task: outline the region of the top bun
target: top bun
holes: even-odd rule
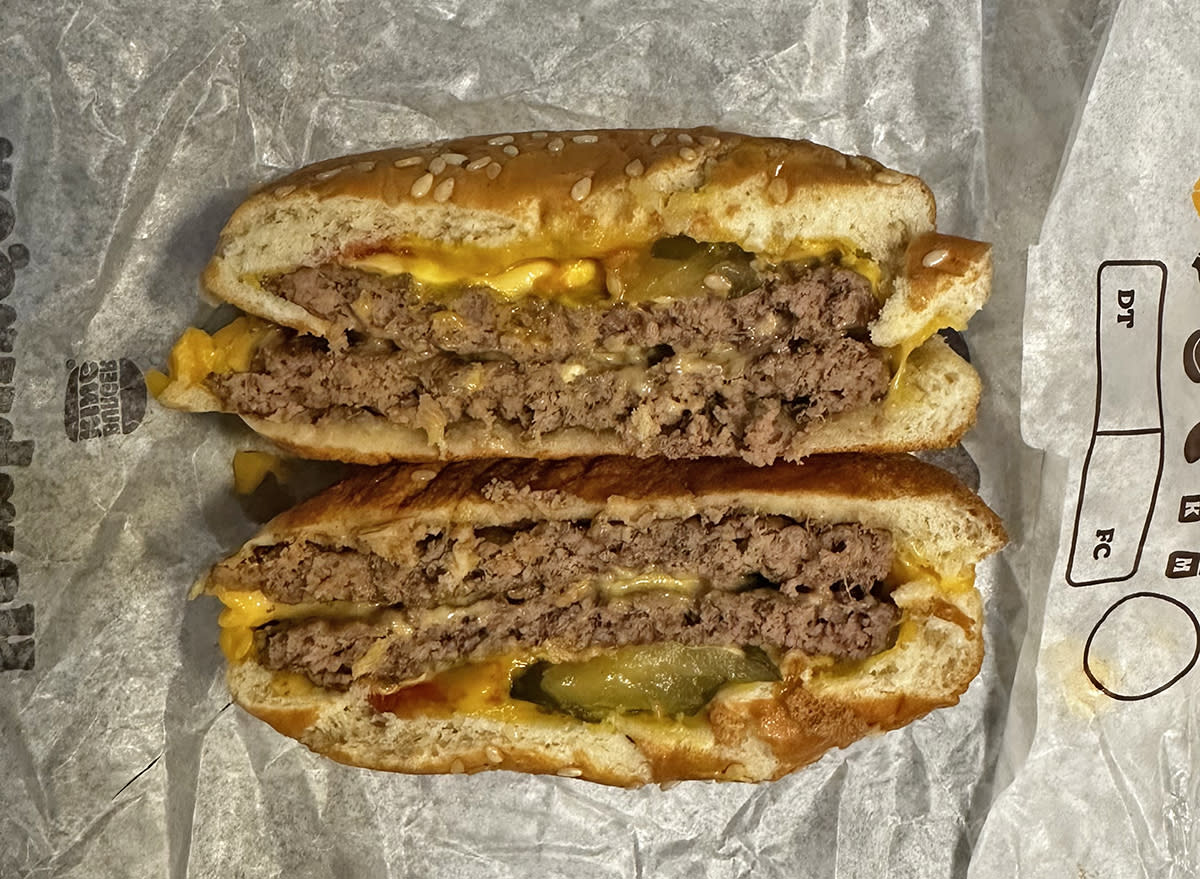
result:
[[[846,155],[810,142],[748,136],[706,128],[683,130],[605,130],[485,135],[333,159],[306,167],[262,189],[237,209],[225,228],[203,280],[211,292],[246,311],[314,335],[329,335],[329,322],[261,288],[256,279],[304,267],[341,262],[408,245],[491,252],[512,261],[543,256],[587,257],[672,236],[731,243],[766,258],[783,259],[798,242],[838,242],[881,266],[883,295],[889,300],[871,331],[876,345],[897,345],[921,330],[935,315],[947,325],[961,325],[986,299],[991,257],[987,245],[936,234],[933,195],[919,178],[890,170],[869,158]]]

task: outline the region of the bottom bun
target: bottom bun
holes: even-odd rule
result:
[[[644,455],[613,433],[577,428],[562,428],[533,437],[502,423],[466,422],[447,427],[441,445],[431,445],[425,431],[391,422],[381,416],[361,413],[349,419],[339,414],[308,422],[292,422],[242,414],[243,421],[252,429],[298,457],[366,464],[510,457],[546,459],[604,455]],[[870,451],[877,452],[950,447],[973,425],[982,385],[975,370],[948,347],[941,337],[934,336],[909,355],[903,374],[887,397],[862,408],[839,413],[815,424],[799,435],[782,458],[795,462],[816,453]],[[187,411],[226,411],[221,401],[206,387],[173,382],[158,395],[162,404]]]
[[[972,585],[919,578],[898,587],[892,595],[902,614],[895,645],[865,660],[838,663],[793,652],[783,657],[781,682],[728,685],[697,716],[673,719],[634,714],[612,715],[598,722],[584,721],[509,698],[428,709],[375,710],[368,685],[358,681],[346,692],[322,689],[293,673],[269,671],[251,659],[230,666],[229,685],[237,703],[278,731],[339,762],[369,768],[410,773],[470,773],[494,769],[558,775],[623,786],[697,779],[751,782],[774,779],[814,761],[830,749],[904,725],[938,707],[954,705],[979,670],[983,654],[980,597]]]

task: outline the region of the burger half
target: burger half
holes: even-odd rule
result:
[[[213,334],[189,328],[171,352],[169,374],[150,379],[162,402],[186,410],[236,412],[254,429],[300,455],[357,462],[615,454],[677,458],[734,456],[759,465],[829,451],[894,451],[951,446],[973,422],[980,389],[979,377],[936,334],[943,327],[963,328],[990,292],[991,257],[988,245],[937,233],[933,196],[919,179],[811,143],[696,129],[533,132],[469,138],[329,160],[298,171],[253,195],[232,215],[203,279],[208,291],[246,313]]]
[[[568,775],[622,786],[693,778],[750,781],[776,778],[871,733],[898,727],[940,706],[953,705],[980,668],[983,646],[974,566],[1006,541],[997,516],[951,476],[909,456],[836,455],[760,468],[738,461],[609,458],[393,465],[361,473],[279,517],[203,580],[198,589],[225,602],[219,625],[234,699],[245,709],[322,754],[358,766],[414,773],[467,772],[496,769]]]

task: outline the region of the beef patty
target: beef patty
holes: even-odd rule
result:
[[[892,566],[894,552],[890,534],[856,525],[817,526],[783,517],[712,511],[685,519],[658,519],[636,525],[605,520],[531,522],[430,534],[413,545],[406,559],[386,559],[366,551],[304,542],[262,547],[252,556],[214,569],[214,584],[228,588],[259,588],[275,602],[352,601],[377,606],[354,619],[313,617],[270,622],[255,633],[260,663],[271,669],[298,671],[322,686],[346,687],[357,673],[397,682],[504,654],[535,649],[547,643],[564,652],[672,641],[683,645],[753,647],[858,659],[884,649],[899,615],[883,584]],[[369,668],[353,669],[373,647]],[[672,578],[688,587],[669,587]]]
[[[868,280],[842,267],[784,264],[755,275],[749,289],[727,297],[709,291],[657,301],[574,306],[532,296],[509,302],[478,286],[434,298],[422,294],[408,275],[385,277],[335,266],[303,269],[265,281],[263,286],[331,321],[337,330],[331,342],[286,331],[260,349],[249,372],[210,376],[208,386],[233,411],[269,419],[311,423],[325,417],[348,418],[366,412],[424,432],[436,446],[448,428],[461,424],[504,425],[531,439],[570,427],[615,432],[638,456],[739,456],[760,465],[788,455],[793,439],[824,418],[883,399],[891,376],[882,353],[866,341],[866,329],[879,307]]]

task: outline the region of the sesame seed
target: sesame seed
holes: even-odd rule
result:
[[[467,156],[460,153],[448,152],[443,154],[439,157],[448,165],[461,166],[466,162]]]
[[[787,182],[781,178],[775,176],[768,185],[767,189],[769,198],[775,203],[779,204],[785,201],[788,197],[789,189]]]
[[[874,180],[880,183],[891,185],[895,185],[901,183],[904,179],[903,175],[891,170],[886,169],[879,172],[874,175]]]
[[[682,147],[679,151],[679,156],[685,160],[690,161],[697,158],[697,154],[695,150],[689,147]]]
[[[561,768],[557,771],[557,775],[562,777],[573,778],[581,777],[583,773],[581,769],[571,766]]]
[[[644,165],[639,159],[635,159],[627,164],[624,169],[626,174],[631,177],[638,177],[642,175],[644,171]]]
[[[616,299],[620,299],[624,291],[624,285],[619,276],[612,272],[607,272],[605,280],[606,289],[610,296]]]
[[[471,171],[479,170],[490,164],[492,160],[490,156],[485,155],[469,162],[466,166],[466,170]]]
[[[587,134],[582,135],[577,135],[572,138],[573,142],[580,144],[589,144],[596,143],[598,139],[597,135]]]
[[[493,137],[486,142],[490,145],[503,145],[512,143],[514,139],[512,135],[503,135],[499,136]]]
[[[713,292],[722,293],[728,293],[732,288],[732,282],[727,278],[715,273],[710,273],[704,277],[703,282],[704,286]]]
[[[686,145],[690,145],[694,143],[694,141],[691,135],[686,133],[679,133],[677,136],[677,141],[682,144]]]
[[[393,166],[399,169],[416,166],[422,162],[422,158],[419,156],[410,156],[404,158],[398,159],[393,162]]]
[[[376,166],[376,161],[360,161],[354,165],[356,170],[364,173],[372,171]]]
[[[450,197],[454,188],[455,181],[452,177],[444,180],[434,189],[433,194],[434,200],[438,202],[446,202]]]
[[[500,763],[504,760],[500,750],[493,746],[489,746],[486,750],[486,756],[489,762],[496,764]]]
[[[419,198],[424,196],[429,192],[432,187],[434,178],[431,173],[426,172],[416,179],[410,190],[410,194],[414,197]]]
[[[939,248],[926,253],[922,260],[922,266],[929,268],[935,267],[945,261],[950,255],[946,249]]]
[[[274,193],[276,196],[281,198],[289,195],[296,190],[296,186],[292,185],[285,185],[275,188]]]
[[[701,145],[708,147],[716,147],[721,143],[719,138],[707,135],[703,135],[698,138]]]
[[[577,201],[582,201],[590,192],[592,184],[591,178],[586,176],[579,179],[572,187],[570,191],[571,198]]]
[[[410,475],[410,479],[414,482],[421,484],[426,484],[437,476],[436,471],[425,469],[419,469],[414,471]]]
[[[322,171],[316,174],[315,178],[320,181],[325,181],[339,174],[344,170],[344,166],[339,167]]]
[[[544,139],[548,136],[548,132],[544,131],[531,132],[530,137],[533,139]]]
[[[511,157],[516,157],[519,153],[519,149],[514,145],[505,145],[503,149],[503,153]]]
[[[488,165],[485,171],[488,178],[493,180],[501,173],[502,167],[499,163],[493,162]]]
[[[464,774],[466,770],[465,765],[462,760],[456,758],[456,759],[451,762],[450,767],[450,772],[454,774]]]
[[[562,138],[556,137],[548,142],[547,147],[548,151],[555,153],[559,152],[565,147]]]
[[[446,163],[444,159],[439,156],[434,158],[430,163],[428,167],[428,171],[436,176],[442,173],[446,167]]]
[[[653,147],[658,147],[667,137],[667,133],[660,132],[653,135],[650,139],[650,145]]]

